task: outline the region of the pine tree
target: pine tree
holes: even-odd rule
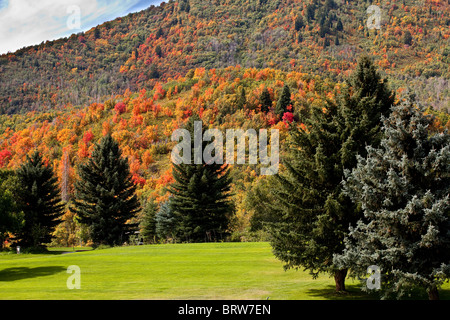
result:
[[[305,26],[303,21],[302,16],[297,16],[296,21],[295,19],[294,27],[296,31],[298,31]]]
[[[259,99],[261,106],[261,111],[264,112],[268,112],[272,106],[272,102],[270,94],[267,88],[264,88],[261,94]]]
[[[342,181],[343,171],[340,155],[340,147],[341,143],[338,124],[336,120],[338,113],[338,107],[330,103],[324,112],[321,107],[312,107],[310,117],[302,121],[306,127],[292,127],[290,132],[289,149],[289,156],[284,162],[286,170],[275,177],[271,184],[272,192],[271,198],[277,199],[266,204],[272,218],[268,220],[271,236],[271,243],[275,256],[285,263],[285,268],[296,268],[301,266],[316,278],[320,272],[327,272],[335,277],[336,291],[344,291],[347,270],[336,268],[332,263],[333,254],[342,252],[343,248],[342,240],[348,229],[349,224],[356,222],[356,217],[353,205],[348,198],[342,196],[340,182]]]
[[[409,45],[413,44],[412,43],[413,38],[412,37],[411,32],[408,30],[407,30],[404,32],[403,39],[404,44]]]
[[[282,117],[285,112],[287,111],[287,107],[292,104],[291,100],[291,96],[290,89],[288,85],[284,85],[280,96],[275,109],[275,113],[281,117]]]
[[[49,243],[53,237],[52,233],[60,222],[60,218],[63,213],[64,206],[61,201],[57,179],[50,167],[46,165],[42,157],[39,152],[35,151],[31,156],[27,156],[26,161],[17,171],[17,175],[19,182],[19,189],[16,191],[17,195],[18,204],[23,212],[24,218],[24,224],[21,230],[17,235],[20,245],[26,247],[38,247],[45,243]]]
[[[338,34],[336,34],[335,38],[335,42],[334,42],[337,47],[339,44],[340,44]]]
[[[424,109],[415,106],[408,100],[399,106],[394,107],[391,116],[384,121],[384,137],[379,148],[367,147],[367,158],[359,157],[357,167],[347,172],[343,191],[362,207],[364,215],[345,240],[345,252],[335,257],[336,263],[351,269],[354,276],[366,276],[368,266],[375,265],[381,269],[382,276],[380,290],[385,299],[395,294],[398,299],[415,287],[426,288],[430,299],[439,299],[438,289],[450,276],[450,142],[450,134],[446,133],[431,135],[427,128],[432,125],[432,119],[424,115]]]
[[[242,87],[240,87],[238,91],[237,100],[237,108],[239,109],[243,109],[245,106],[247,102],[246,96],[246,92],[244,88]]]
[[[394,104],[395,96],[393,92],[389,90],[386,79],[381,78],[371,60],[367,56],[363,56],[359,60],[355,71],[350,78],[350,87],[340,98],[340,118],[342,139],[344,140],[341,151],[344,167],[350,169],[356,167],[356,155],[360,155],[364,157],[366,154],[366,145],[378,146],[381,140],[382,135],[381,130],[381,116],[388,116],[390,112],[390,108]]]
[[[374,137],[378,137],[382,111],[387,102],[383,100],[389,92],[370,63],[366,65],[366,60],[362,58],[351,80],[353,95],[346,93],[344,97],[349,99],[337,105],[329,101],[324,108],[312,107],[308,118],[300,120],[306,127],[293,126],[290,131],[289,149],[288,156],[284,161],[286,170],[277,175],[272,184],[272,195],[277,201],[266,202],[266,208],[271,211],[272,222],[276,216],[275,223],[271,223],[272,245],[275,255],[286,264],[286,268],[303,267],[316,277],[320,271],[334,275],[337,291],[344,291],[347,268],[333,265],[333,255],[341,253],[344,248],[343,240],[348,233],[349,226],[357,223],[359,212],[349,197],[343,193],[341,184],[346,166],[356,163],[356,155],[359,150],[359,145],[352,145],[354,159],[349,159],[349,139],[357,139],[363,146],[377,141]],[[352,136],[354,128],[346,125],[355,126],[365,133],[364,138]],[[378,116],[378,121],[363,121],[368,114]],[[353,105],[357,110],[346,110]]]
[[[100,142],[96,144],[91,156],[86,163],[81,164],[78,169],[79,179],[75,184],[75,199],[71,210],[77,214],[81,222],[89,227],[91,237],[95,245],[103,244],[110,245],[118,245],[122,244],[126,232],[130,232],[131,226],[126,224],[127,220],[131,219],[140,209],[140,205],[135,193],[136,187],[132,182],[127,159],[122,157],[118,144],[110,135],[106,135]]]
[[[143,213],[142,211],[143,216],[140,227],[141,227],[141,235],[146,243],[151,242],[155,242],[157,238],[156,225],[156,215],[158,211],[158,206],[154,198],[150,198],[152,199],[147,200],[143,206]]]
[[[191,163],[173,164],[173,175],[175,182],[170,185],[169,190],[172,196],[170,206],[177,220],[178,226],[178,234],[183,240],[190,241],[199,242],[214,238],[217,238],[226,232],[230,215],[233,211],[233,207],[229,199],[230,195],[231,180],[227,166],[215,163],[207,164],[203,160],[201,164],[194,164],[193,158],[194,152],[192,151]],[[194,123],[201,120],[196,116],[192,116],[187,124],[186,129],[191,133],[192,150],[194,150]],[[202,151],[207,144],[204,141]],[[202,125],[202,132],[206,129]]]
[[[343,31],[343,25],[341,20],[339,17],[339,19],[336,26],[336,30],[339,31]]]
[[[157,235],[160,239],[164,239],[168,240],[170,238],[174,238],[176,234],[177,230],[177,219],[173,213],[170,204],[170,198],[162,204],[160,208],[157,212],[155,216],[155,231]]]
[[[16,175],[14,171],[4,170],[0,170],[0,238],[1,248],[3,247],[3,243],[10,233],[14,234],[20,230],[22,224],[23,218],[18,207],[15,195],[16,190],[18,190],[18,180]]]

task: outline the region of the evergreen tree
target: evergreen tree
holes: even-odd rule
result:
[[[201,121],[197,116],[192,116],[189,121],[186,128],[190,133],[192,138],[191,141],[191,163],[173,164],[173,175],[175,182],[168,188],[172,195],[170,206],[178,222],[178,234],[185,240],[198,242],[207,239],[218,238],[221,234],[225,233],[229,222],[229,215],[233,212],[233,207],[229,199],[230,195],[231,180],[228,168],[220,164],[203,162],[200,164],[194,164],[193,158],[194,154],[194,125],[195,121]],[[203,142],[203,151],[207,143]],[[205,130],[202,125],[202,132]]]
[[[364,157],[366,154],[366,145],[378,146],[381,140],[382,135],[381,130],[381,116],[388,116],[395,99],[394,93],[389,90],[386,79],[382,80],[371,60],[366,55],[359,59],[355,72],[350,76],[350,88],[344,92],[340,100],[340,109],[339,113],[343,143],[341,153],[344,167],[350,169],[356,167],[356,155],[360,155]]]
[[[336,34],[335,38],[335,42],[334,42],[337,47],[339,44],[340,44],[338,34]]]
[[[17,175],[19,183],[19,187],[16,192],[18,204],[23,214],[24,222],[23,226],[17,236],[19,240],[19,244],[25,247],[37,247],[44,243],[49,243],[53,237],[52,234],[58,224],[63,213],[64,206],[61,202],[57,180],[51,168],[47,166],[39,152],[35,151],[31,156],[27,156],[26,161],[17,171]]]
[[[306,9],[306,15],[308,22],[312,22],[310,21],[315,20],[315,9],[316,9],[314,4],[309,4]]]
[[[270,94],[267,88],[264,88],[259,98],[261,106],[261,111],[266,112],[268,112],[272,106],[272,102]]]
[[[238,92],[237,101],[237,105],[238,109],[243,109],[245,106],[247,102],[246,96],[246,92],[244,88],[242,87],[241,87]]]
[[[22,223],[23,217],[18,206],[16,201],[15,194],[17,191],[18,180],[16,175],[14,171],[4,170],[0,170],[0,238],[1,248],[3,244],[9,233],[15,234],[20,230]]]
[[[91,237],[95,244],[119,245],[123,243],[125,233],[131,231],[131,226],[126,224],[127,220],[131,219],[140,209],[140,204],[135,194],[136,188],[132,182],[127,159],[122,157],[118,144],[110,135],[106,135],[100,142],[96,144],[91,156],[86,163],[80,165],[78,171],[80,179],[75,184],[75,199],[71,210],[77,214],[81,222],[89,227]]]
[[[432,119],[424,115],[424,109],[414,106],[412,102],[407,101],[398,106],[394,107],[391,116],[384,121],[384,137],[379,148],[367,147],[367,158],[359,157],[357,167],[345,173],[347,177],[344,183],[344,192],[362,207],[364,215],[345,240],[345,249],[343,254],[335,256],[335,263],[351,269],[354,276],[366,276],[368,266],[375,265],[381,269],[382,276],[380,288],[384,299],[396,293],[398,299],[411,289],[418,286],[426,289],[430,299],[439,299],[438,289],[450,276],[450,142],[450,136],[447,132],[430,136],[428,128],[432,123]]]
[[[162,50],[160,45],[157,45],[155,48],[155,52],[157,56],[161,58],[162,56]]]
[[[160,72],[158,70],[156,65],[154,64],[153,63],[150,67],[149,74],[150,79],[156,79],[160,77]]]
[[[155,218],[155,229],[157,236],[161,239],[165,239],[174,238],[176,234],[177,230],[177,220],[171,208],[170,203],[170,197],[169,200],[165,201],[157,212]]]
[[[156,226],[156,215],[158,211],[158,206],[154,198],[150,198],[152,199],[147,200],[143,207],[143,216],[140,227],[141,227],[141,235],[146,243],[151,242],[155,242],[157,237]]]
[[[413,44],[412,43],[413,38],[412,37],[411,33],[408,29],[407,32],[406,30],[403,36],[403,40],[404,44],[409,45]]]
[[[270,210],[272,218],[268,220],[272,237],[271,243],[275,256],[285,263],[285,268],[293,268],[302,267],[309,271],[315,279],[320,272],[327,272],[334,276],[336,284],[336,291],[344,291],[347,270],[336,268],[332,263],[333,254],[342,252],[343,248],[342,241],[348,229],[349,224],[356,222],[356,214],[352,203],[347,197],[343,197],[340,184],[343,176],[343,169],[340,156],[340,147],[341,143],[337,119],[338,107],[330,103],[324,112],[321,107],[312,107],[310,117],[303,120],[305,127],[292,127],[290,132],[289,149],[289,156],[284,162],[286,170],[275,177],[271,184],[272,192],[271,198],[277,199],[266,204],[265,210]]]
[[[284,85],[280,96],[275,109],[275,113],[281,117],[282,117],[285,112],[287,111],[287,107],[292,104],[291,100],[291,96],[290,89],[288,85]]]
[[[305,26],[303,20],[301,16],[297,16],[296,21],[295,19],[294,27],[296,31],[298,31]]]
[[[344,97],[349,99],[338,106],[329,101],[325,109],[312,107],[308,118],[300,120],[306,127],[293,126],[290,131],[288,158],[284,161],[286,170],[275,177],[272,186],[272,195],[277,201],[266,202],[266,210],[270,210],[271,220],[276,222],[271,224],[272,244],[275,255],[286,264],[286,268],[304,267],[315,277],[321,272],[327,272],[335,276],[336,291],[345,291],[345,280],[347,269],[333,264],[333,255],[341,253],[344,248],[343,240],[348,233],[349,225],[354,225],[358,219],[359,212],[350,198],[343,193],[341,182],[344,176],[344,168],[356,161],[357,145],[352,149],[355,159],[348,159],[349,138],[357,139],[363,146],[374,142],[379,133],[380,115],[385,106],[383,98],[387,95],[388,91],[371,64],[362,59],[352,77],[353,95],[346,93]],[[357,126],[366,140],[350,135],[355,133],[354,128],[346,125]],[[363,121],[368,114],[378,116],[378,121]],[[354,106],[357,110],[346,110],[350,106]],[[267,216],[267,212],[260,215]]]
[[[339,31],[343,31],[343,25],[341,20],[339,17],[339,19],[336,26],[336,30]]]

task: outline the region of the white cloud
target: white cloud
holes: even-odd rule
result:
[[[143,0],[29,0],[0,0],[0,54],[10,51],[12,52],[25,46],[38,44],[43,41],[56,39],[74,33],[86,30],[102,22],[127,14],[131,8],[138,4]],[[67,23],[74,11],[66,11],[70,6],[76,6],[80,8],[81,18],[81,30],[69,29]],[[74,24],[69,23],[69,26]]]

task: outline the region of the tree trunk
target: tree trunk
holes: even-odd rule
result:
[[[344,292],[345,290],[345,280],[347,273],[348,270],[347,269],[343,269],[341,270],[335,271],[334,277],[336,285],[336,292]]]
[[[434,287],[429,290],[428,292],[429,300],[439,300],[439,293],[437,287],[434,286]]]

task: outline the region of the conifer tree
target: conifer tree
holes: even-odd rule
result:
[[[282,117],[285,112],[287,111],[287,107],[292,104],[291,100],[291,96],[290,89],[288,85],[284,85],[280,96],[275,109],[275,113],[281,117]]]
[[[298,17],[297,15],[294,25],[295,30],[298,31],[305,26],[303,21],[302,16],[299,15]]]
[[[246,96],[246,92],[244,88],[242,87],[240,87],[238,91],[237,101],[237,105],[238,109],[243,109],[245,106],[247,102]]]
[[[270,94],[267,88],[264,88],[260,96],[261,111],[266,112],[268,112],[272,106],[272,101],[270,95]]]
[[[354,168],[356,165],[356,155],[366,156],[366,145],[378,146],[381,140],[382,135],[381,130],[381,116],[388,116],[395,99],[394,93],[388,88],[386,79],[382,79],[369,57],[364,56],[359,59],[356,69],[350,78],[349,82],[350,86],[343,94],[340,98],[340,104],[339,113],[342,139],[343,143],[341,151],[343,164],[345,168]]]
[[[155,242],[157,238],[156,225],[156,215],[158,211],[158,206],[154,198],[150,198],[150,199],[146,201],[142,208],[144,208],[142,213],[143,215],[141,223],[141,235],[144,239],[145,242]]]
[[[171,197],[168,200],[161,204],[160,208],[157,212],[155,216],[155,229],[157,236],[161,239],[165,239],[174,238],[176,234],[177,230],[177,220],[171,209],[170,202]]]
[[[228,225],[229,217],[233,210],[233,206],[229,199],[230,195],[231,180],[227,166],[215,163],[205,163],[203,159],[201,164],[194,164],[194,151],[191,154],[191,163],[173,164],[173,175],[175,182],[170,185],[169,190],[172,196],[170,202],[170,206],[177,220],[178,226],[178,234],[184,241],[190,241],[199,242],[215,238],[217,239],[226,232]],[[194,150],[194,122],[200,120],[198,116],[192,116],[186,126],[192,137],[191,142],[192,150]],[[203,142],[203,150],[208,143]],[[205,129],[202,126],[202,133]]]
[[[0,244],[1,242],[0,249],[3,247],[3,243],[10,233],[14,234],[20,230],[23,221],[23,217],[18,206],[15,194],[18,189],[18,181],[17,176],[13,170],[0,170]]]
[[[424,115],[424,110],[408,100],[398,106],[394,107],[391,116],[384,120],[384,137],[379,148],[367,147],[367,158],[359,157],[357,165],[352,171],[347,170],[343,191],[362,207],[364,214],[345,240],[345,251],[335,257],[335,263],[351,269],[353,276],[366,277],[368,266],[375,265],[379,267],[382,274],[380,288],[383,299],[396,295],[398,299],[415,287],[423,287],[428,293],[429,299],[439,299],[438,289],[450,276],[450,136],[448,132],[432,135],[427,128],[432,124],[432,119]],[[363,290],[369,290],[364,285]]]
[[[312,107],[310,118],[303,120],[305,127],[292,127],[289,143],[289,156],[284,162],[286,170],[275,177],[272,186],[272,197],[277,201],[270,203],[266,203],[266,207],[271,211],[269,223],[272,238],[271,243],[275,256],[285,263],[285,268],[296,268],[301,266],[316,278],[320,272],[326,272],[334,276],[336,284],[336,291],[344,291],[347,270],[336,268],[332,263],[333,254],[343,251],[342,240],[348,229],[349,224],[356,222],[356,215],[353,205],[348,198],[342,196],[340,183],[343,176],[343,170],[340,157],[340,137],[336,120],[338,111],[337,106],[330,103],[324,112],[321,107]]]
[[[31,156],[27,156],[26,161],[17,171],[17,176],[19,183],[19,189],[16,191],[17,195],[18,204],[23,213],[24,222],[23,226],[17,236],[19,240],[19,244],[25,247],[37,247],[45,243],[49,243],[53,237],[52,234],[58,224],[63,213],[64,206],[61,202],[57,180],[52,169],[46,165],[42,157],[37,150]]]
[[[75,184],[75,199],[71,210],[77,214],[81,222],[89,227],[91,237],[96,245],[104,244],[109,245],[120,245],[124,241],[125,233],[131,231],[131,226],[126,224],[127,220],[131,219],[140,209],[140,205],[135,193],[136,187],[132,182],[127,159],[122,157],[118,144],[110,135],[106,135],[100,142],[96,144],[91,156],[86,163],[81,164],[78,169],[79,179]]]
[[[362,59],[352,77],[353,95],[349,95],[350,89],[345,96],[348,100],[339,105],[329,102],[323,107],[313,107],[308,118],[300,120],[306,127],[294,125],[290,131],[289,149],[288,156],[284,162],[286,170],[275,177],[272,189],[272,194],[276,204],[267,203],[266,210],[271,210],[270,229],[272,236],[272,246],[277,257],[286,263],[286,268],[304,267],[315,277],[322,271],[334,275],[337,291],[344,291],[347,268],[335,266],[332,255],[341,253],[344,248],[343,239],[348,233],[349,226],[355,224],[358,218],[358,210],[349,197],[343,194],[341,182],[344,177],[344,168],[356,162],[356,155],[359,150],[359,144],[350,144],[354,138],[363,146],[377,141],[382,113],[389,109],[387,104],[391,102],[388,90],[369,61]],[[364,119],[369,115],[378,116],[378,121]],[[357,128],[362,137],[356,135],[353,126]],[[354,158],[348,159],[350,150]],[[357,110],[347,109],[354,106]]]

